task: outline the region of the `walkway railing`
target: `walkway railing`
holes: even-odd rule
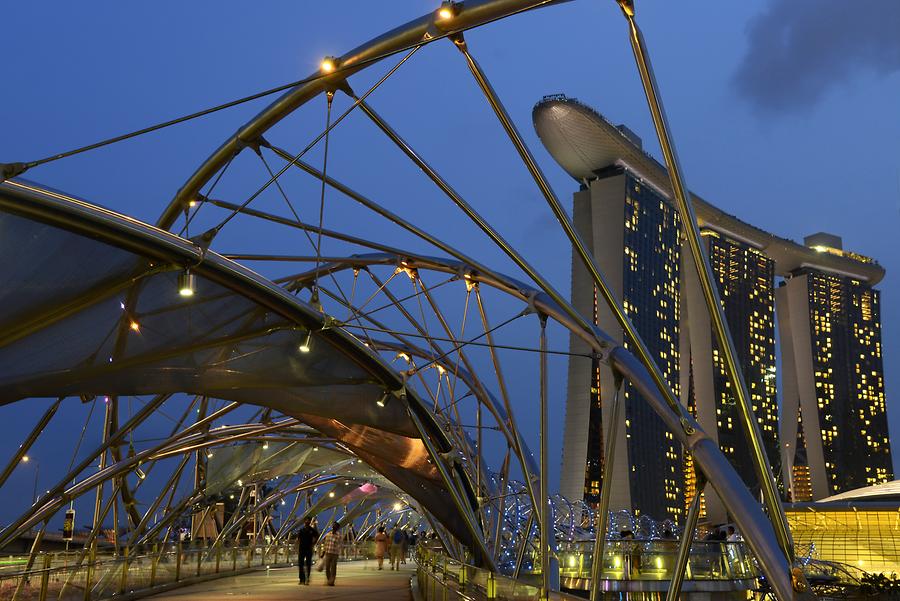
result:
[[[292,544],[227,547],[218,545],[210,547],[188,547],[178,543],[161,546],[155,545],[136,555],[115,555],[87,557],[79,563],[80,552],[41,553],[37,557],[31,569],[22,569],[27,558],[6,557],[9,568],[0,572],[0,600],[25,601],[56,599],[63,601],[84,601],[104,599],[118,595],[166,588],[222,575],[241,573],[253,569],[288,565],[297,558]]]
[[[424,601],[450,601],[457,600],[476,601],[487,600],[516,601],[538,601],[542,599],[539,581],[535,579],[517,580],[468,564],[451,559],[438,550],[419,545],[415,548],[415,557],[417,564],[417,586],[420,598]],[[549,599],[557,601],[584,601],[579,597],[572,596],[557,592],[550,592]]]
[[[671,579],[679,542],[678,540],[610,540],[604,547],[602,570],[602,579],[622,581],[635,580],[667,581]],[[742,542],[694,541],[691,546],[691,550],[684,579],[691,581],[727,581],[755,579],[759,574],[756,564]],[[588,542],[562,543],[558,551],[561,579],[571,581],[590,578],[593,555],[593,541]]]

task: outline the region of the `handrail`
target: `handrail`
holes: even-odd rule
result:
[[[145,547],[140,554],[94,556],[78,565],[75,560],[79,554],[75,552],[40,553],[30,570],[5,570],[0,565],[0,598],[14,600],[20,599],[77,599],[82,600],[103,599],[122,594],[168,589],[207,579],[237,574],[252,570],[294,565],[296,554],[292,543],[246,545],[229,547],[223,545],[187,547],[177,542]]]

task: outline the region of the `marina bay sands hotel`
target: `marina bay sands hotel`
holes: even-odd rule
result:
[[[819,500],[840,492],[893,480],[883,377],[879,292],[874,288],[885,272],[874,260],[843,249],[840,237],[822,233],[806,237],[803,246],[744,222],[695,195],[693,201],[768,456],[787,502]],[[688,250],[683,248],[666,168],[642,150],[641,140],[624,126],[615,126],[589,107],[562,95],[543,99],[533,110],[534,125],[547,150],[581,186],[574,196],[574,222],[676,394],[718,444],[751,488],[757,485],[749,453]],[[695,494],[692,462],[638,392],[626,383],[612,468],[612,509],[628,509],[660,519],[680,517]],[[569,498],[598,502],[604,462],[604,432],[608,431],[615,385],[607,366],[584,356],[572,356],[569,363],[562,474],[560,492]],[[572,299],[575,307],[609,333],[621,332],[579,260],[572,260]],[[707,520],[716,524],[727,521],[723,507],[710,487],[703,498]],[[590,354],[583,341],[573,336],[570,343],[572,353]],[[776,335],[779,342],[781,391],[777,391]]]

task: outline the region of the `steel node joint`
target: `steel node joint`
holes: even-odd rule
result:
[[[2,182],[22,174],[29,168],[28,164],[20,162],[16,162],[12,163],[0,163],[0,182]]]
[[[624,15],[629,19],[635,17],[635,11],[634,4],[633,0],[615,0],[620,7]]]
[[[464,54],[468,57],[468,51],[467,44],[464,37],[462,32],[451,34],[446,37]]]

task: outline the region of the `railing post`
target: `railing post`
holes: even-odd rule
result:
[[[175,578],[175,582],[180,582],[180,576],[182,560],[182,544],[180,540],[176,547],[176,563]]]
[[[487,599],[492,600],[497,598],[497,590],[495,577],[493,572],[489,572],[487,577],[486,586],[486,595]]]
[[[232,567],[231,571],[234,572],[236,571],[237,553],[237,549],[236,547],[232,547]]]
[[[49,553],[44,554],[43,567],[43,571],[41,577],[41,585],[39,597],[39,601],[46,601],[48,592],[49,575],[51,562],[51,557]]]
[[[447,589],[448,587],[447,582],[448,578],[447,565],[448,560],[446,556],[443,556],[441,565],[442,575],[441,581],[442,585],[442,600],[447,601]]]
[[[248,568],[252,567],[253,550],[254,550],[252,546],[253,545],[248,545],[247,551],[246,566]]]
[[[149,584],[151,588],[155,585],[156,575],[159,558],[158,543],[154,543],[152,553],[150,580]],[[165,547],[165,543],[163,546],[163,552]]]
[[[122,571],[120,579],[119,590],[119,594],[124,594],[126,590],[127,586],[127,581],[129,562],[129,549],[127,545],[124,545],[122,551]]]
[[[197,554],[196,576],[200,576],[202,564],[203,554],[202,550],[199,546],[196,550]]]
[[[91,544],[88,565],[86,572],[83,596],[83,601],[90,601],[91,597],[94,566],[96,559],[96,537]]]
[[[221,543],[217,542],[215,544],[216,553],[215,560],[215,572],[217,575],[220,571],[221,551]]]

